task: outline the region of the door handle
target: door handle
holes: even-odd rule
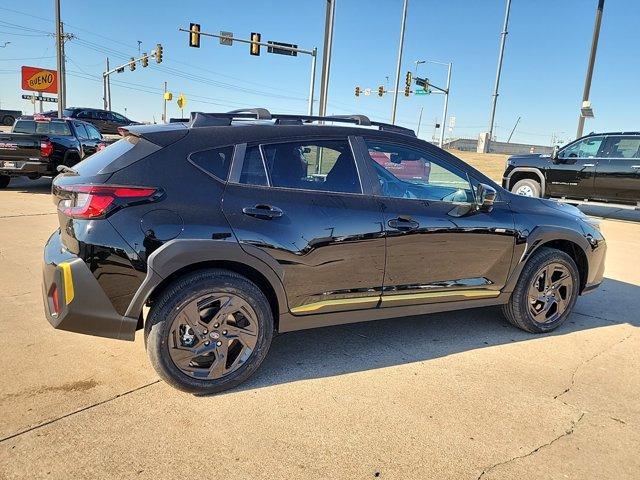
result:
[[[283,211],[277,207],[263,204],[259,204],[252,207],[244,207],[242,210],[243,214],[257,218],[261,219],[268,220],[281,217],[283,215]]]
[[[419,223],[416,221],[408,217],[397,217],[399,218],[392,219],[388,221],[388,226],[393,229],[401,231],[410,231],[419,228]]]
[[[587,163],[589,164],[584,164],[583,167],[593,167],[596,165],[593,163]]]

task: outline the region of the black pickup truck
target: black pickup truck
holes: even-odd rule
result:
[[[0,133],[0,188],[4,188],[9,184],[11,177],[26,176],[32,179],[36,179],[42,176],[56,176],[58,165],[65,165],[71,167],[86,157],[105,147],[106,144],[98,130],[91,124],[77,120],[65,119],[35,118],[24,117],[16,120],[11,133],[5,134]]]
[[[612,133],[592,133],[576,140],[560,149],[556,147],[550,155],[540,155],[536,154],[511,156],[508,160],[502,183],[504,188],[521,195],[539,197],[549,197],[633,205],[640,206],[640,132],[616,132]]]

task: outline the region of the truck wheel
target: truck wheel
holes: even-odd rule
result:
[[[161,378],[174,387],[184,391],[201,394],[217,393],[234,387],[246,380],[256,371],[266,356],[272,340],[274,328],[273,315],[268,301],[260,289],[246,278],[231,271],[210,268],[180,278],[166,288],[156,300],[150,311],[145,327],[145,343],[151,363]]]
[[[508,303],[503,306],[503,312],[510,323],[526,331],[533,333],[542,333],[552,331],[563,323],[571,312],[577,300],[580,282],[577,266],[571,257],[564,252],[554,249],[543,247],[534,253],[525,266]]]
[[[2,124],[6,126],[12,126],[15,120],[14,117],[7,115],[2,118]]]
[[[531,197],[541,197],[541,187],[540,183],[535,180],[531,179],[524,179],[515,183],[511,189],[512,192],[519,195]]]
[[[6,175],[0,175],[0,189],[6,188],[9,184],[11,179],[11,177]]]

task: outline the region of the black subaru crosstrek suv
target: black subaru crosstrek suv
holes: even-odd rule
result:
[[[640,132],[612,132],[610,133],[590,133],[561,148],[556,147],[551,154],[539,154],[517,155],[509,157],[503,177],[503,187],[520,195],[539,197],[551,197],[587,201],[605,202],[640,206]]]
[[[366,116],[312,117],[271,114],[263,108],[226,113],[194,113],[188,123],[129,127],[124,138],[56,177],[52,189],[61,227],[48,240],[44,253],[43,294],[47,319],[57,329],[133,341],[136,330],[143,329],[149,358],[160,376],[178,389],[201,393],[219,392],[239,384],[254,373],[266,356],[274,334],[316,327],[501,304],[508,321],[529,332],[548,332],[563,324],[579,296],[597,287],[602,282],[606,246],[597,224],[572,206],[512,194],[454,156],[417,138],[411,130],[370,121]]]

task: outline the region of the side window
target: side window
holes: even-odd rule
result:
[[[432,157],[429,153],[410,147],[369,140],[365,140],[371,161],[378,176],[383,196],[399,198],[457,202],[473,202],[474,198],[468,175],[463,171],[456,168],[437,158]]]
[[[87,125],[84,125],[89,135],[90,139],[95,140],[100,140],[102,139],[101,135],[97,129],[90,124],[85,124]]]
[[[226,147],[204,150],[192,153],[188,157],[189,161],[197,167],[207,173],[214,176],[223,181],[226,181],[228,174],[234,149],[233,145]]]
[[[640,158],[640,136],[613,136],[608,138],[608,147],[605,156],[609,158],[622,159],[636,159]]]
[[[91,112],[89,111],[82,111],[77,114],[77,118],[82,119],[88,119],[92,118]]]
[[[18,120],[15,124],[13,128],[13,133],[17,133],[34,134],[36,131],[36,122],[31,120]]]
[[[239,180],[239,183],[252,185],[267,186],[268,184],[267,177],[263,160],[259,147],[255,146],[247,149],[245,155]]]
[[[74,122],[74,127],[76,131],[78,138],[82,140],[86,140],[90,138],[83,124],[78,122]]]
[[[357,169],[349,143],[345,140],[313,141],[282,143],[262,146],[265,163],[272,186],[308,190],[314,190],[349,193],[362,193]]]
[[[574,143],[563,149],[559,156],[561,158],[592,158],[596,157],[603,141],[604,137],[590,137]]]

